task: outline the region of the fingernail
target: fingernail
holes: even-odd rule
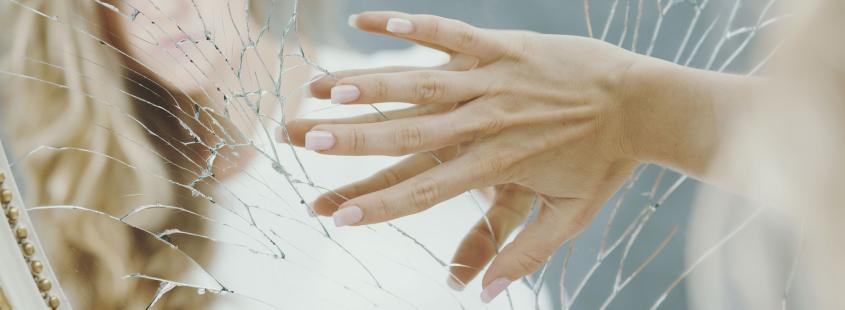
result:
[[[313,151],[322,151],[330,149],[333,147],[336,141],[334,136],[330,132],[316,131],[311,131],[306,133],[305,140],[305,149]]]
[[[486,287],[481,293],[480,298],[483,303],[489,303],[510,285],[512,281],[508,279],[503,277],[495,280]]]
[[[310,217],[315,218],[313,217],[317,217],[317,213],[315,211],[312,206],[307,206],[306,209],[309,216]]]
[[[276,140],[279,143],[290,143],[287,133],[286,133],[284,128],[280,127],[279,126],[276,130],[275,134]]]
[[[357,24],[358,14],[353,14],[349,16],[348,21],[349,26],[354,28],[358,28]]]
[[[357,223],[361,221],[363,217],[363,211],[357,206],[350,206],[339,209],[333,215],[333,219],[336,227],[342,227],[350,225]]]
[[[414,29],[412,22],[406,19],[398,18],[390,18],[387,23],[386,28],[388,32],[403,34],[411,33]]]
[[[452,276],[450,275],[447,279],[447,285],[452,289],[459,292],[463,291],[465,289],[465,285],[461,283]]]
[[[341,104],[348,103],[352,102],[356,100],[360,97],[360,90],[356,86],[352,85],[340,85],[332,88],[331,91],[331,99],[332,103],[337,104]]]

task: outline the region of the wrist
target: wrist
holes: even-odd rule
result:
[[[764,81],[760,79],[689,68],[652,58],[642,56],[642,60],[635,63],[628,70],[622,87],[623,149],[626,155],[641,162],[657,163],[697,177],[705,175],[721,144],[722,137],[732,122],[748,113],[747,109],[754,100],[754,96]]]
[[[721,87],[718,81],[723,79],[721,74],[692,69],[642,55],[627,70],[620,91],[623,130],[621,136],[624,155],[640,162],[656,163],[672,167],[688,173],[700,172],[704,170],[715,152],[717,132],[715,107],[716,95]]]
[[[660,96],[656,93],[665,91],[659,87],[662,68],[651,59],[647,57],[638,55],[637,59],[627,66],[621,76],[617,91],[617,97],[620,104],[619,108],[621,129],[620,138],[620,148],[623,156],[641,162],[649,162],[654,161],[653,150],[654,137],[649,138],[650,133],[654,133],[653,127],[665,107],[660,106],[666,103],[654,99]]]

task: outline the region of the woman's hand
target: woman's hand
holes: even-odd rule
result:
[[[626,76],[630,67],[645,58],[597,40],[579,37],[481,29],[457,21],[431,16],[384,12],[358,14],[351,22],[361,30],[398,37],[451,53],[452,62],[437,68],[385,68],[341,72],[312,84],[313,96],[344,104],[367,104],[385,102],[405,102],[417,104],[407,109],[343,119],[327,120],[293,120],[279,138],[324,154],[343,155],[413,155],[367,179],[343,187],[318,199],[313,206],[320,215],[332,215],[338,226],[379,223],[420,212],[471,189],[496,186],[495,203],[466,237],[453,260],[451,286],[459,287],[473,279],[490,260],[494,259],[483,279],[482,299],[487,303],[514,281],[539,269],[562,243],[583,230],[618,187],[627,179],[638,162],[632,158],[626,137]],[[513,241],[496,254],[504,239],[526,219],[534,202],[540,208],[536,217]]]

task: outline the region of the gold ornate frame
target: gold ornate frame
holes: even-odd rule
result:
[[[14,178],[1,141],[0,142],[0,204],[3,212],[0,213],[0,310],[13,309],[71,309],[70,305],[60,288],[46,256],[33,228]]]

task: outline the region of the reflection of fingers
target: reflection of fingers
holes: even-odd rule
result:
[[[450,276],[447,282],[452,289],[461,290],[469,282],[476,277],[483,268],[495,255],[498,249],[514,229],[524,222],[528,215],[535,197],[534,193],[520,186],[514,184],[498,185],[491,207],[486,214],[486,219],[482,218],[463,239],[452,260],[452,267],[450,267]]]
[[[563,243],[573,237],[587,226],[599,208],[591,208],[586,205],[586,201],[579,199],[555,199],[554,206],[544,203],[536,217],[520,234],[497,255],[491,264],[482,281],[483,290],[481,296],[482,302],[489,302],[507,288],[510,283],[522,277],[530,274],[540,269]]]
[[[431,154],[416,154],[363,180],[358,181],[341,187],[332,192],[326,193],[317,198],[313,205],[315,212],[321,215],[330,216],[337,210],[338,206],[350,199],[376,191],[381,190],[394,185],[433,167],[438,164],[437,160],[433,158]]]

